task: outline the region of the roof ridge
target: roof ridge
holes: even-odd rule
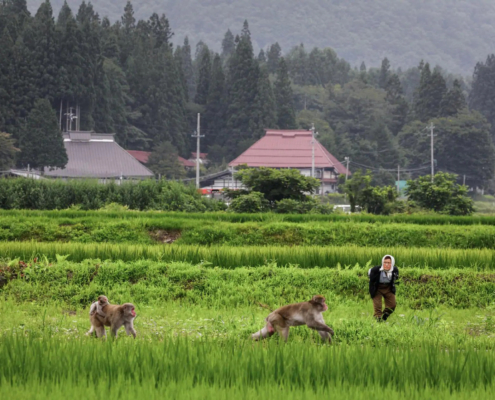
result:
[[[152,171],[139,161],[121,146],[120,146],[116,140],[115,139],[112,143],[116,144],[127,156],[132,158],[134,161],[138,162],[139,165],[143,167],[150,173],[154,176],[155,175],[153,171]]]

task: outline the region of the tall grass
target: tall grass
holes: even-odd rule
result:
[[[428,267],[434,269],[465,268],[475,268],[481,270],[495,270],[495,251],[486,249],[476,250],[459,250],[435,248],[379,247],[359,247],[353,246],[331,247],[308,246],[304,247],[256,246],[235,247],[227,246],[213,246],[207,247],[188,245],[175,246],[96,243],[63,243],[53,242],[49,243],[27,242],[0,242],[0,255],[5,258],[28,260],[45,256],[51,260],[55,260],[57,255],[68,255],[69,260],[79,262],[89,259],[134,261],[144,259],[160,261],[184,261],[196,264],[203,263],[224,268],[236,268],[242,266],[257,266],[275,262],[278,266],[295,265],[305,268],[325,267],[332,268],[367,264],[378,265],[385,254],[392,254],[396,259],[396,264],[400,267]]]
[[[163,390],[172,383],[187,392],[196,386],[221,392],[232,388],[250,390],[277,387],[284,392],[332,393],[333,387],[340,391],[360,389],[369,396],[368,388],[405,393],[430,393],[434,390],[447,391],[455,395],[466,391],[493,391],[495,382],[495,359],[491,352],[464,347],[446,350],[432,346],[420,348],[395,348],[385,345],[380,348],[361,346],[319,346],[312,344],[294,344],[280,345],[275,341],[254,345],[244,340],[212,341],[207,338],[195,341],[180,339],[157,342],[123,340],[103,342],[91,340],[63,340],[44,337],[42,341],[30,337],[4,336],[0,342],[0,387],[10,386],[30,388],[51,387],[67,390],[70,386],[110,388],[143,387],[148,393],[154,389]]]

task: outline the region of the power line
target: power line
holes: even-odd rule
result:
[[[350,161],[350,163],[361,167],[369,169],[373,171],[380,171],[395,172],[398,170],[394,169],[378,168],[362,164],[352,161]],[[429,166],[421,166],[423,167],[418,167],[401,169],[402,172],[409,172],[421,170],[429,168]]]

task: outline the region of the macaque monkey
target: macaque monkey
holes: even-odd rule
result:
[[[110,304],[107,297],[103,295],[102,295],[100,296],[99,296],[97,301],[91,304],[90,311],[89,310],[90,320],[93,315],[97,314],[103,318],[107,317],[103,310],[103,307]],[[87,335],[91,335],[94,331],[95,330],[93,324],[90,329],[86,334]]]
[[[100,296],[99,296],[97,301],[91,304],[90,311],[89,313],[91,317],[93,315],[96,313],[102,317],[106,317],[106,315],[103,311],[103,307],[110,304],[107,297],[103,295],[102,295]]]
[[[90,319],[92,326],[89,333],[94,329],[98,338],[106,335],[105,326],[110,326],[112,335],[116,337],[119,329],[124,325],[127,335],[132,334],[135,339],[137,333],[133,326],[133,321],[136,316],[135,307],[132,303],[125,303],[121,305],[107,305],[103,307],[103,311],[107,317],[102,317],[96,313],[90,317]]]
[[[272,336],[276,331],[286,342],[289,335],[289,330],[291,326],[307,325],[311,329],[317,330],[323,340],[331,343],[332,335],[334,335],[333,329],[327,326],[323,318],[322,313],[328,309],[324,296],[316,295],[309,301],[287,305],[277,309],[268,315],[266,319],[266,326],[256,333],[252,335],[252,339],[257,340]]]

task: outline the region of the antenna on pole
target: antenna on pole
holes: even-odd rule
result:
[[[197,116],[197,129],[194,136],[193,134],[192,137],[197,139],[196,164],[196,188],[199,189],[200,165],[200,138],[205,136],[204,135],[200,135],[200,113],[198,113]]]
[[[73,108],[71,107],[70,107],[68,112],[64,114],[67,116],[67,130],[69,133],[72,129],[72,122],[73,120],[77,120],[77,116],[72,112]]]

